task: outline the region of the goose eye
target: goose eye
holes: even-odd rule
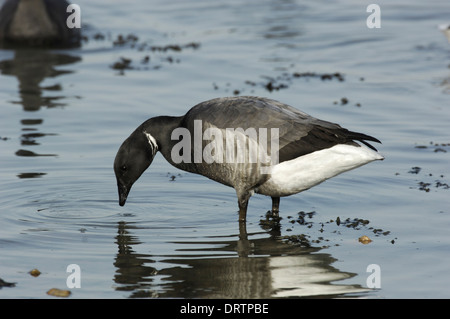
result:
[[[122,167],[121,165],[121,169],[123,172],[127,171],[127,166],[123,165]]]

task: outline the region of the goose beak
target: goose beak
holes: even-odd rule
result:
[[[127,199],[128,194],[130,190],[131,189],[119,183],[118,184],[119,201],[119,205],[122,206],[124,206]]]

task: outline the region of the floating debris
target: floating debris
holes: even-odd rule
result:
[[[56,288],[53,288],[47,291],[47,293],[48,295],[58,297],[69,297],[71,295],[71,291],[67,290],[64,290]]]
[[[277,91],[281,89],[288,88],[288,85],[283,83],[276,85],[278,84],[273,84],[276,82],[271,82],[271,81],[265,84],[265,86],[266,90],[270,92],[275,91],[273,90]]]
[[[417,181],[418,189],[426,192],[430,192],[432,186],[433,186],[438,189],[450,189],[450,185],[446,182],[438,179],[434,179],[433,181]],[[422,171],[421,167],[416,166],[411,168],[408,172],[409,174],[413,174],[417,175]],[[430,177],[434,176],[433,175],[433,173],[429,173],[424,176]],[[443,178],[444,176],[443,174],[439,174],[440,178]],[[396,175],[401,175],[398,173],[396,173]],[[412,188],[414,187],[409,187]]]
[[[113,41],[113,45],[116,46],[123,46],[129,44],[134,45],[139,39],[136,35],[130,34],[126,35],[128,36],[124,36],[121,34],[119,34],[116,39],[116,40]]]
[[[248,86],[255,87],[259,86],[259,87],[263,88],[269,92],[278,91],[282,89],[287,89],[292,83],[294,79],[305,78],[317,78],[323,81],[329,81],[335,79],[339,81],[344,81],[344,76],[341,72],[329,73],[301,72],[295,72],[291,73],[285,72],[275,77],[269,76],[259,76],[267,81],[262,82],[250,80],[247,80],[243,83]],[[243,88],[239,88],[237,89],[233,89],[232,91],[234,95],[239,95],[246,90]],[[216,90],[220,87],[215,83],[213,83],[214,90]],[[227,88],[229,85],[227,82]]]
[[[411,168],[407,173],[412,174],[418,175],[421,173],[423,173],[419,175],[429,179],[425,180],[416,181],[417,185],[418,185],[417,189],[426,192],[430,192],[433,187],[436,189],[450,189],[449,183],[443,180],[438,179],[434,178],[430,181],[429,177],[435,176],[439,176],[440,178],[444,178],[444,174],[428,173],[424,174],[421,167],[417,166]],[[425,150],[432,149],[434,153],[447,153],[448,148],[450,147],[450,143],[437,143],[430,140],[429,145],[422,144],[416,145],[415,144],[414,148],[420,150]],[[395,175],[400,175],[400,173],[396,173]],[[410,187],[411,189],[417,187]]]
[[[416,167],[412,167],[410,171],[408,171],[408,173],[413,174],[418,174],[421,170],[421,168],[417,166]]]
[[[446,148],[450,147],[450,143],[435,143],[431,141],[430,144],[430,146],[424,145],[416,145],[415,148],[418,149],[428,149],[429,147],[432,148],[434,147],[433,151],[436,153],[440,152],[444,153],[448,152]]]
[[[340,99],[340,105],[345,105],[349,103],[349,99],[345,97],[343,97]],[[355,103],[355,106],[360,107],[362,106],[361,103]],[[333,104],[335,105],[339,104],[339,102],[338,101],[334,101]]]
[[[418,183],[419,187],[419,190],[426,191],[424,192],[429,192],[430,190],[429,186],[432,184],[428,183],[422,181]]]
[[[45,156],[58,156],[55,154],[40,154],[30,151],[21,149],[17,151],[16,151],[15,155],[18,156],[30,157]]]
[[[305,225],[310,228],[312,225],[312,221],[309,221],[305,220],[306,218],[311,220],[316,213],[315,211],[308,212],[300,211],[298,214],[298,218],[296,222],[301,225]]]
[[[303,234],[298,234],[300,235],[295,235],[285,236],[281,237],[286,243],[296,245],[300,247],[311,247],[311,241],[312,243],[311,236]]]
[[[439,180],[437,181],[436,182],[435,187],[437,188],[441,187],[445,189],[450,189],[450,185],[446,183],[440,182]]]
[[[156,64],[151,67],[147,67],[152,59],[150,55],[147,54],[140,59],[140,66],[133,63],[131,58],[120,57],[118,61],[114,62],[110,67],[115,70],[120,70],[119,75],[124,75],[126,70],[155,70],[161,68],[162,64]],[[154,52],[160,52],[165,53],[169,51],[179,52],[185,49],[191,48],[192,49],[196,49],[200,47],[200,44],[195,42],[180,45],[178,44],[173,44],[162,46],[150,46],[147,50]],[[136,42],[137,43],[138,39],[137,37],[129,36],[125,37],[119,36],[117,40],[113,43],[117,46],[118,45],[122,46],[128,43],[133,43],[132,48]],[[160,62],[167,62],[171,64],[176,63],[180,63],[180,59],[169,56],[162,56]],[[146,43],[139,43],[139,50],[141,51],[148,47]]]
[[[369,227],[370,221],[366,219],[358,218],[341,218],[340,216],[325,222],[314,222],[312,218],[316,215],[316,211],[308,212],[300,211],[297,218],[293,216],[287,216],[290,226],[284,230],[287,232],[295,232],[295,228],[301,224],[301,233],[289,235],[280,236],[280,239],[287,243],[310,248],[317,247],[318,244],[322,244],[322,248],[329,247],[330,243],[334,243],[335,246],[339,246],[336,236],[343,236],[347,229],[360,232],[372,232],[374,237],[388,237],[392,232],[379,228]],[[281,227],[279,216],[276,222],[270,218],[272,216],[269,211],[266,215],[266,220],[260,220],[261,227],[266,230],[271,230],[271,234],[276,234],[275,230],[280,233]],[[360,241],[365,244],[371,243],[372,239],[365,235],[361,237]],[[393,245],[397,238],[387,240]]]
[[[122,71],[126,69],[132,69],[130,66],[132,60],[128,58],[121,57],[120,56],[119,61],[116,62],[111,66],[113,69]]]
[[[150,56],[147,55],[145,56],[144,57],[141,61],[142,64],[147,64],[150,60]]]
[[[354,218],[354,219],[347,218],[344,222],[341,222],[342,225],[348,228],[359,229],[361,229],[362,226],[366,226],[371,222],[368,220],[358,218]]]
[[[3,287],[15,287],[15,283],[9,282],[7,282],[0,278],[0,290]]]
[[[194,42],[189,42],[191,43],[183,44],[184,45],[173,44],[162,46],[151,46],[150,49],[151,51],[156,52],[154,51],[163,52],[172,51],[179,52],[185,49],[189,49],[187,48],[193,49],[197,49],[200,47],[200,43]]]
[[[175,181],[176,179],[177,178],[182,177],[182,174],[179,173],[177,174],[176,175],[170,172],[167,172],[166,176],[169,178],[169,181]]]
[[[29,273],[30,275],[34,277],[38,277],[41,273],[38,269],[32,269]]]
[[[331,80],[336,79],[342,82],[343,80],[344,82],[344,75],[338,72],[332,73],[327,73],[319,74],[312,72],[305,72],[301,73],[295,72],[291,75],[296,78],[305,77],[313,77],[320,78],[322,81],[327,80]]]
[[[365,245],[370,243],[371,242],[373,241],[367,236],[365,235],[360,237],[359,237],[358,241],[363,244],[365,244]]]
[[[105,35],[99,32],[97,32],[97,33],[93,35],[93,39],[96,40],[103,40],[107,37]]]
[[[39,178],[43,176],[47,175],[47,173],[33,172],[24,172],[26,173],[21,173],[16,175],[17,177],[22,179],[33,178]]]

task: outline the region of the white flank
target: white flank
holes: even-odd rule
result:
[[[359,147],[350,145],[340,144],[330,148],[314,152],[289,161],[286,161],[272,167],[271,176],[267,182],[260,186],[257,192],[263,194],[271,196],[288,196],[308,189],[330,178],[373,161],[385,159],[380,154],[364,146]]]

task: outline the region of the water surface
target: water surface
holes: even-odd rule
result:
[[[81,288],[73,288],[71,298],[131,298],[135,297],[192,298],[352,297],[375,298],[448,298],[450,250],[448,231],[450,224],[450,138],[448,127],[450,120],[450,45],[437,26],[448,21],[449,1],[381,1],[381,29],[368,29],[366,23],[368,2],[352,1],[325,2],[279,1],[159,1],[134,1],[132,6],[122,1],[79,1],[86,40],[81,48],[68,50],[0,50],[0,278],[16,286],[0,288],[0,298],[55,298],[45,295],[48,288],[66,289],[67,266],[74,263],[81,267]],[[155,115],[182,115],[192,106],[207,99],[240,94],[266,96],[290,104],[310,114],[374,136],[384,143],[378,147],[386,159],[344,174],[303,193],[281,200],[280,222],[266,216],[271,199],[255,195],[250,201],[246,229],[239,228],[235,191],[199,176],[176,170],[158,154],[150,168],[133,187],[126,206],[119,207],[112,163],[120,143],[143,121]],[[368,265],[380,265],[382,286],[376,290],[367,286]],[[373,241],[365,246],[357,240],[365,234]],[[27,273],[35,267],[43,273],[36,279]]]

